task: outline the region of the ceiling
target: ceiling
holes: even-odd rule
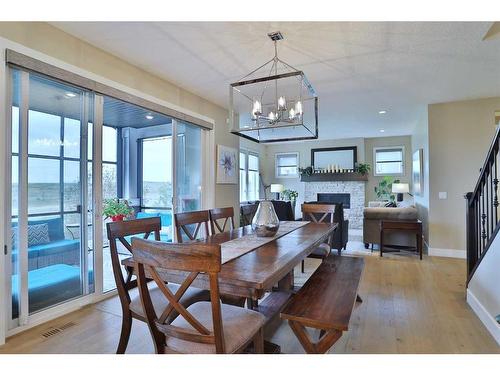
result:
[[[500,38],[489,38],[482,40],[492,25],[488,22],[189,22],[54,22],[54,26],[109,52],[141,68],[225,107],[228,101],[228,85],[273,57],[273,45],[267,36],[268,32],[280,30],[285,39],[279,43],[278,53],[281,59],[304,72],[319,95],[319,121],[320,139],[410,134],[426,105],[433,103],[500,95]],[[386,110],[387,114],[379,115],[379,110]]]
[[[82,115],[83,91],[71,86],[31,73],[29,83],[29,109],[36,111],[63,117],[80,120]],[[147,110],[143,108],[108,96],[104,96],[103,115],[103,124],[109,126],[120,128],[130,127],[135,128],[141,128],[172,123],[170,118],[161,114]],[[15,71],[13,77],[13,102],[14,106],[19,106],[20,96],[20,79],[19,72]]]

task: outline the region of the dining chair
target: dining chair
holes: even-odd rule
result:
[[[184,236],[186,236],[188,240],[194,240],[197,238],[201,228],[203,228],[205,237],[210,235],[208,223],[210,222],[210,218],[209,213],[206,209],[201,211],[197,211],[180,213],[174,213],[174,219],[177,237],[177,242],[180,243],[184,242]]]
[[[109,242],[110,253],[113,273],[122,309],[122,324],[120,338],[116,353],[121,354],[125,353],[128,343],[132,325],[133,318],[146,322],[146,316],[143,310],[139,295],[131,297],[129,291],[137,286],[137,280],[132,280],[133,273],[133,269],[126,269],[126,278],[124,278],[117,245],[118,240],[128,251],[132,253],[131,243],[127,240],[133,237],[139,235],[147,239],[153,232],[155,241],[160,241],[161,217],[152,217],[148,218],[113,222],[107,223],[107,235]],[[195,288],[189,288],[183,296],[180,302],[183,306],[188,306],[193,303],[199,301],[208,301],[210,297],[208,291]],[[157,288],[151,288],[150,293],[154,307],[159,311],[165,308],[164,300],[160,298],[161,290]],[[170,283],[164,286],[174,294],[179,290],[179,285]],[[173,314],[170,319],[176,318]]]
[[[335,208],[335,204],[302,204],[302,220],[307,221],[311,221],[315,223],[322,223],[326,222],[333,223]],[[312,253],[308,255],[308,258],[325,259],[330,255],[333,242],[333,234],[328,237],[327,242],[321,244],[314,249]],[[302,273],[304,273],[304,267],[305,261],[302,259],[301,268]]]
[[[220,303],[218,276],[221,269],[221,254],[220,245],[212,245],[193,242],[189,243],[170,243],[156,242],[138,238],[132,238],[133,256],[137,269],[140,296],[148,325],[155,344],[156,353],[164,354],[171,353],[205,354],[224,353],[240,353],[253,341],[255,353],[263,353],[263,326],[266,318],[260,313],[250,309]],[[196,302],[185,309],[179,302],[185,292],[201,272],[209,279],[210,302]],[[169,270],[186,273],[186,277],[175,294],[166,287],[158,272],[159,268],[163,270]],[[151,292],[147,285],[147,278],[152,278],[161,292],[167,306],[160,311],[154,308]],[[175,310],[179,314],[174,320],[168,319]]]
[[[225,231],[227,225],[229,228],[229,230],[233,230],[235,228],[234,219],[234,211],[233,207],[227,207],[223,208],[218,208],[210,209],[209,212],[212,234],[217,233],[216,229],[221,233]],[[219,223],[218,220],[224,220],[222,224]]]

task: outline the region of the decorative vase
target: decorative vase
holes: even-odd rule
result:
[[[264,200],[260,202],[256,212],[252,221],[252,228],[255,232],[258,237],[270,237],[274,236],[277,232],[279,228],[279,220],[274,209],[272,202],[268,200]]]

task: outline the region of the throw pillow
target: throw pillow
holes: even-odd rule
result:
[[[46,244],[50,242],[48,227],[47,223],[42,224],[28,225],[28,247],[39,245]]]
[[[392,201],[388,202],[385,204],[385,207],[397,207],[396,203]]]

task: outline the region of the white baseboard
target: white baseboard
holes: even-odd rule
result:
[[[496,320],[491,316],[480,302],[468,288],[467,291],[467,302],[486,328],[496,341],[500,347],[500,324],[496,322]]]
[[[455,258],[466,259],[466,252],[465,250],[453,249],[445,249],[428,247],[428,254],[429,256],[450,257]]]

